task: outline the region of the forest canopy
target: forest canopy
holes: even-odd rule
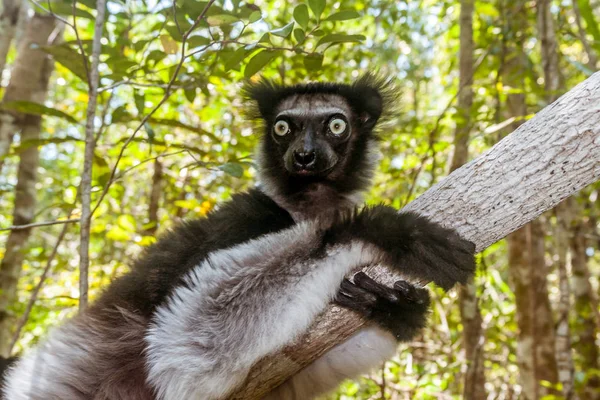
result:
[[[384,203],[400,209],[467,162],[478,157],[547,106],[598,70],[600,51],[600,4],[597,0],[391,1],[238,1],[3,0],[0,13],[0,356],[22,354],[94,298],[115,278],[127,272],[134,259],[160,235],[181,221],[204,216],[236,193],[256,185],[255,148],[260,129],[246,118],[247,105],[241,94],[242,83],[263,77],[286,84],[314,81],[352,82],[369,70],[391,78],[401,92],[394,115],[379,130],[381,158],[374,185],[367,198],[369,204]],[[416,341],[399,346],[397,356],[366,377],[344,383],[331,399],[600,399],[600,362],[598,353],[600,250],[600,184],[593,183],[478,255],[476,278],[462,288],[446,293],[429,284],[433,298],[429,326]],[[511,172],[511,161],[503,169]]]

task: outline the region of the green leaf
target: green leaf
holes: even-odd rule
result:
[[[239,18],[235,16],[227,14],[221,14],[217,15],[213,15],[206,18],[206,20],[210,26],[218,26],[231,24],[235,22],[239,21]]]
[[[316,17],[319,22],[320,18],[320,17],[325,8],[325,4],[326,4],[325,0],[308,0],[308,3],[310,8]]]
[[[304,42],[306,36],[304,31],[302,29],[298,28],[296,28],[293,33],[296,40],[298,44],[300,44]]]
[[[156,136],[156,134],[154,130],[148,122],[145,122],[144,125],[144,129],[146,130],[148,137],[149,141],[152,142],[152,141]]]
[[[228,163],[222,165],[218,168],[227,174],[237,178],[241,178],[243,175],[244,171],[243,166],[237,163],[228,162]]]
[[[47,115],[65,119],[71,123],[78,124],[78,122],[75,118],[68,114],[59,110],[49,107],[43,105],[38,103],[27,101],[11,101],[7,102],[0,103],[0,109],[7,111],[14,111],[26,114],[38,115],[42,116]]]
[[[184,94],[187,100],[191,103],[193,103],[196,97],[196,88],[194,88],[190,89],[184,90]]]
[[[341,21],[355,19],[360,17],[360,15],[357,11],[353,10],[342,10],[331,15],[324,20],[327,21]]]
[[[273,30],[269,31],[274,35],[277,36],[284,38],[288,37],[290,33],[291,33],[294,25],[294,22],[290,22],[290,23],[280,28]]]
[[[64,2],[53,2],[50,7],[52,12],[53,13],[58,15],[70,17],[74,14],[76,17],[94,20],[95,18],[91,13],[76,6],[75,12],[73,14],[73,8],[71,2]],[[40,12],[44,13],[43,10],[39,9],[39,13]]]
[[[246,49],[244,47],[240,47],[231,54],[225,61],[224,66],[224,70],[227,71],[239,67],[239,66],[244,59],[246,57],[247,53]]]
[[[304,57],[304,65],[308,72],[309,71],[315,71],[319,70],[322,66],[323,60],[323,54],[314,53],[308,55]]]
[[[254,11],[250,14],[249,19],[249,23],[251,24],[256,22],[262,19],[262,15],[261,11]]]
[[[316,48],[324,44],[333,43],[363,42],[366,38],[364,35],[357,35],[335,34],[329,34],[322,37],[317,43]]]
[[[40,49],[47,53],[52,55],[55,61],[59,63],[85,82],[87,82],[87,76],[86,69],[83,62],[83,56],[77,51],[66,45],[55,45],[53,46],[41,46]]]
[[[192,36],[187,39],[188,48],[191,49],[198,47],[204,46],[208,45],[211,41],[210,39],[202,36]]]
[[[148,55],[146,61],[147,62],[153,61],[155,66],[158,62],[159,62],[163,60],[167,55],[164,51],[160,50],[152,50]]]
[[[309,17],[308,8],[305,4],[301,4],[297,6],[296,6],[293,12],[293,16],[295,21],[305,30],[307,29],[309,21]]]
[[[186,32],[182,30],[181,30],[173,23],[169,23],[165,25],[164,29],[168,32],[170,37],[175,41],[180,43],[183,39],[183,32]],[[169,37],[166,35],[160,35],[162,40],[162,36],[166,36]]]
[[[135,90],[134,93],[134,100],[138,113],[139,116],[144,115],[145,103],[145,93],[139,90]]]
[[[274,58],[282,52],[278,50],[277,51],[267,50],[262,50],[254,55],[249,61],[245,69],[244,74],[247,79],[251,77],[258,72],[265,66]]]
[[[135,232],[136,228],[136,222],[134,217],[130,215],[120,215],[117,219],[117,223],[119,227],[128,232]]]

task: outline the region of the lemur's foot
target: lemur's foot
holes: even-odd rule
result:
[[[408,282],[400,280],[394,283],[393,288],[378,283],[363,272],[359,272],[353,278],[354,283],[348,279],[343,280],[335,302],[339,305],[357,312],[388,330],[400,341],[406,341],[411,339],[425,326],[430,302],[428,289],[417,287]]]

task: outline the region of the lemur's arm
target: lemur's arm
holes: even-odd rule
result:
[[[313,320],[335,296],[345,275],[361,266],[376,263],[383,263],[393,268],[400,268],[411,276],[434,281],[447,288],[458,281],[464,281],[473,268],[472,247],[450,231],[410,214],[388,214],[388,208],[369,209],[324,228],[314,222],[305,222],[284,231],[268,235],[233,248],[216,252],[189,274],[185,285],[174,290],[167,304],[159,308],[146,338],[150,381],[161,398],[172,399],[201,397],[207,399],[224,398],[245,379],[251,366],[267,354],[277,350],[307,329]],[[370,236],[369,232],[378,232],[377,236]]]
[[[355,378],[380,366],[395,354],[398,341],[409,341],[425,326],[429,307],[429,295],[427,289],[415,287],[407,282],[401,281],[395,283],[392,289],[374,281],[365,274],[361,272],[354,276],[354,282],[345,279],[336,298],[336,303],[359,312],[376,323],[363,329],[343,343],[335,347],[274,390],[263,400],[302,400],[311,399],[335,389],[343,380]]]

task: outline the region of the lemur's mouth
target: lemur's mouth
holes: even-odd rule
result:
[[[335,166],[335,164],[323,169],[317,170],[313,168],[298,168],[291,172],[291,176],[304,177],[326,177],[331,171]]]

